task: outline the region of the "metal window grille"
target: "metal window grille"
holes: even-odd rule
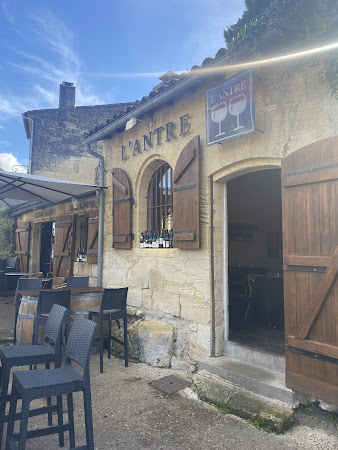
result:
[[[148,212],[147,216],[148,230],[159,232],[164,229],[170,230],[172,228],[173,216],[173,204],[172,181],[173,171],[169,164],[165,163],[158,167],[151,177],[148,189]]]

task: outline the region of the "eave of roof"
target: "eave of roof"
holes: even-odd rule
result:
[[[140,117],[174,97],[182,93],[202,80],[210,76],[210,72],[206,69],[221,67],[226,62],[230,62],[230,58],[226,56],[226,49],[222,48],[217,53],[215,58],[205,58],[201,66],[193,66],[190,72],[178,75],[173,72],[168,72],[160,77],[161,83],[152,90],[147,97],[143,97],[140,101],[135,101],[133,106],[128,107],[118,115],[113,116],[111,123],[99,128],[90,131],[82,143],[89,144],[106,138],[118,129],[125,126],[126,122],[132,117]]]

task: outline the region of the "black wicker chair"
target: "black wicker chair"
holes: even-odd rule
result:
[[[111,353],[111,341],[113,340],[124,347],[125,355],[125,367],[128,367],[128,349],[127,326],[127,298],[128,288],[110,289],[104,289],[104,291],[100,307],[91,308],[88,313],[88,319],[95,317],[99,318],[99,342],[100,364],[100,373],[103,373],[103,355],[104,341],[108,341],[108,359],[110,359]],[[111,335],[111,326],[112,320],[117,320],[119,319],[123,319],[124,331],[124,340],[122,341]],[[109,320],[108,336],[104,336],[103,325],[105,320]],[[118,324],[120,328],[119,321]]]
[[[89,277],[69,277],[67,280],[67,288],[75,288],[88,287],[89,285]]]
[[[30,344],[18,346],[3,346],[0,350],[0,358],[2,362],[2,370],[3,374],[2,381],[2,387],[0,407],[0,449],[2,440],[3,428],[4,423],[8,421],[8,416],[5,415],[6,405],[10,398],[8,394],[8,388],[11,369],[16,366],[22,366],[40,364],[45,364],[46,368],[50,369],[50,363],[54,363],[55,367],[60,367],[61,363],[61,335],[62,325],[68,312],[65,308],[59,305],[54,305],[46,325],[44,339],[44,344],[40,345],[32,345]],[[51,408],[51,401],[49,398],[48,403],[49,412],[45,407],[38,410],[48,412],[48,423],[52,426],[52,417],[51,413],[55,410],[57,410],[55,406]],[[58,413],[62,415],[62,411]]]
[[[70,447],[75,448],[74,422],[73,399],[73,392],[83,391],[86,435],[86,450],[94,450],[94,441],[91,400],[90,377],[89,369],[90,353],[97,325],[89,320],[77,317],[74,322],[67,345],[65,367],[48,370],[28,371],[15,371],[13,377],[13,386],[11,399],[6,443],[9,448],[15,448],[15,441],[19,441],[19,450],[25,449],[26,439],[53,434],[69,431]],[[59,421],[58,426],[27,431],[30,401],[53,396],[58,398],[67,394],[68,416],[68,424]],[[15,435],[13,431],[18,398],[22,398],[22,408],[20,428],[20,433]],[[82,374],[72,366],[72,360],[83,368]]]
[[[15,272],[16,270],[17,259],[18,259],[15,255],[14,257],[10,257],[10,259],[7,266],[6,267],[6,272]]]
[[[53,305],[56,304],[60,305],[66,308],[68,312],[64,322],[66,326],[65,335],[67,341],[70,329],[70,302],[71,290],[57,290],[49,289],[47,290],[40,290],[39,295],[37,309],[34,321],[32,341],[33,344],[38,344],[39,334],[39,329],[41,325],[45,325],[47,323],[48,317]]]
[[[19,309],[20,307],[22,295],[18,292],[21,290],[39,290],[43,289],[43,282],[41,278],[20,278],[17,283],[17,287],[14,300],[15,308],[14,325],[13,344],[16,344],[17,341],[16,336],[16,329]]]

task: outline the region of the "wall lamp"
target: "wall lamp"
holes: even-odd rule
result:
[[[79,205],[79,203],[78,198],[77,200],[74,196],[71,200],[73,209],[77,209]]]
[[[126,131],[132,128],[136,125],[138,121],[144,122],[149,124],[149,126],[152,126],[153,124],[152,120],[151,122],[147,121],[139,119],[138,119],[135,117],[131,117],[126,123],[125,131],[126,129]]]

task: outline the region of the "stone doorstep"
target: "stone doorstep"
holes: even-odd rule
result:
[[[222,379],[218,376],[211,373],[205,370],[202,370],[193,376],[193,382],[192,389],[199,395],[200,399],[205,400],[218,406],[224,406],[229,413],[233,414],[245,419],[254,421],[256,425],[267,430],[279,433],[283,433],[292,426],[294,418],[293,409],[285,404],[262,397],[258,396]]]
[[[226,341],[224,344],[223,355],[229,358],[236,360],[242,361],[266,369],[275,371],[280,373],[285,374],[285,356],[275,355],[277,354],[267,353],[267,352],[230,341]]]
[[[300,403],[308,404],[308,397],[292,390],[285,386],[285,374],[271,370],[263,368],[258,365],[254,365],[241,361],[235,360],[224,356],[215,358],[207,358],[198,362],[198,370],[204,370],[212,374],[216,375],[221,379],[232,384],[238,389],[243,389],[253,394],[267,399],[273,401],[283,402],[288,408],[293,408],[298,407]]]

